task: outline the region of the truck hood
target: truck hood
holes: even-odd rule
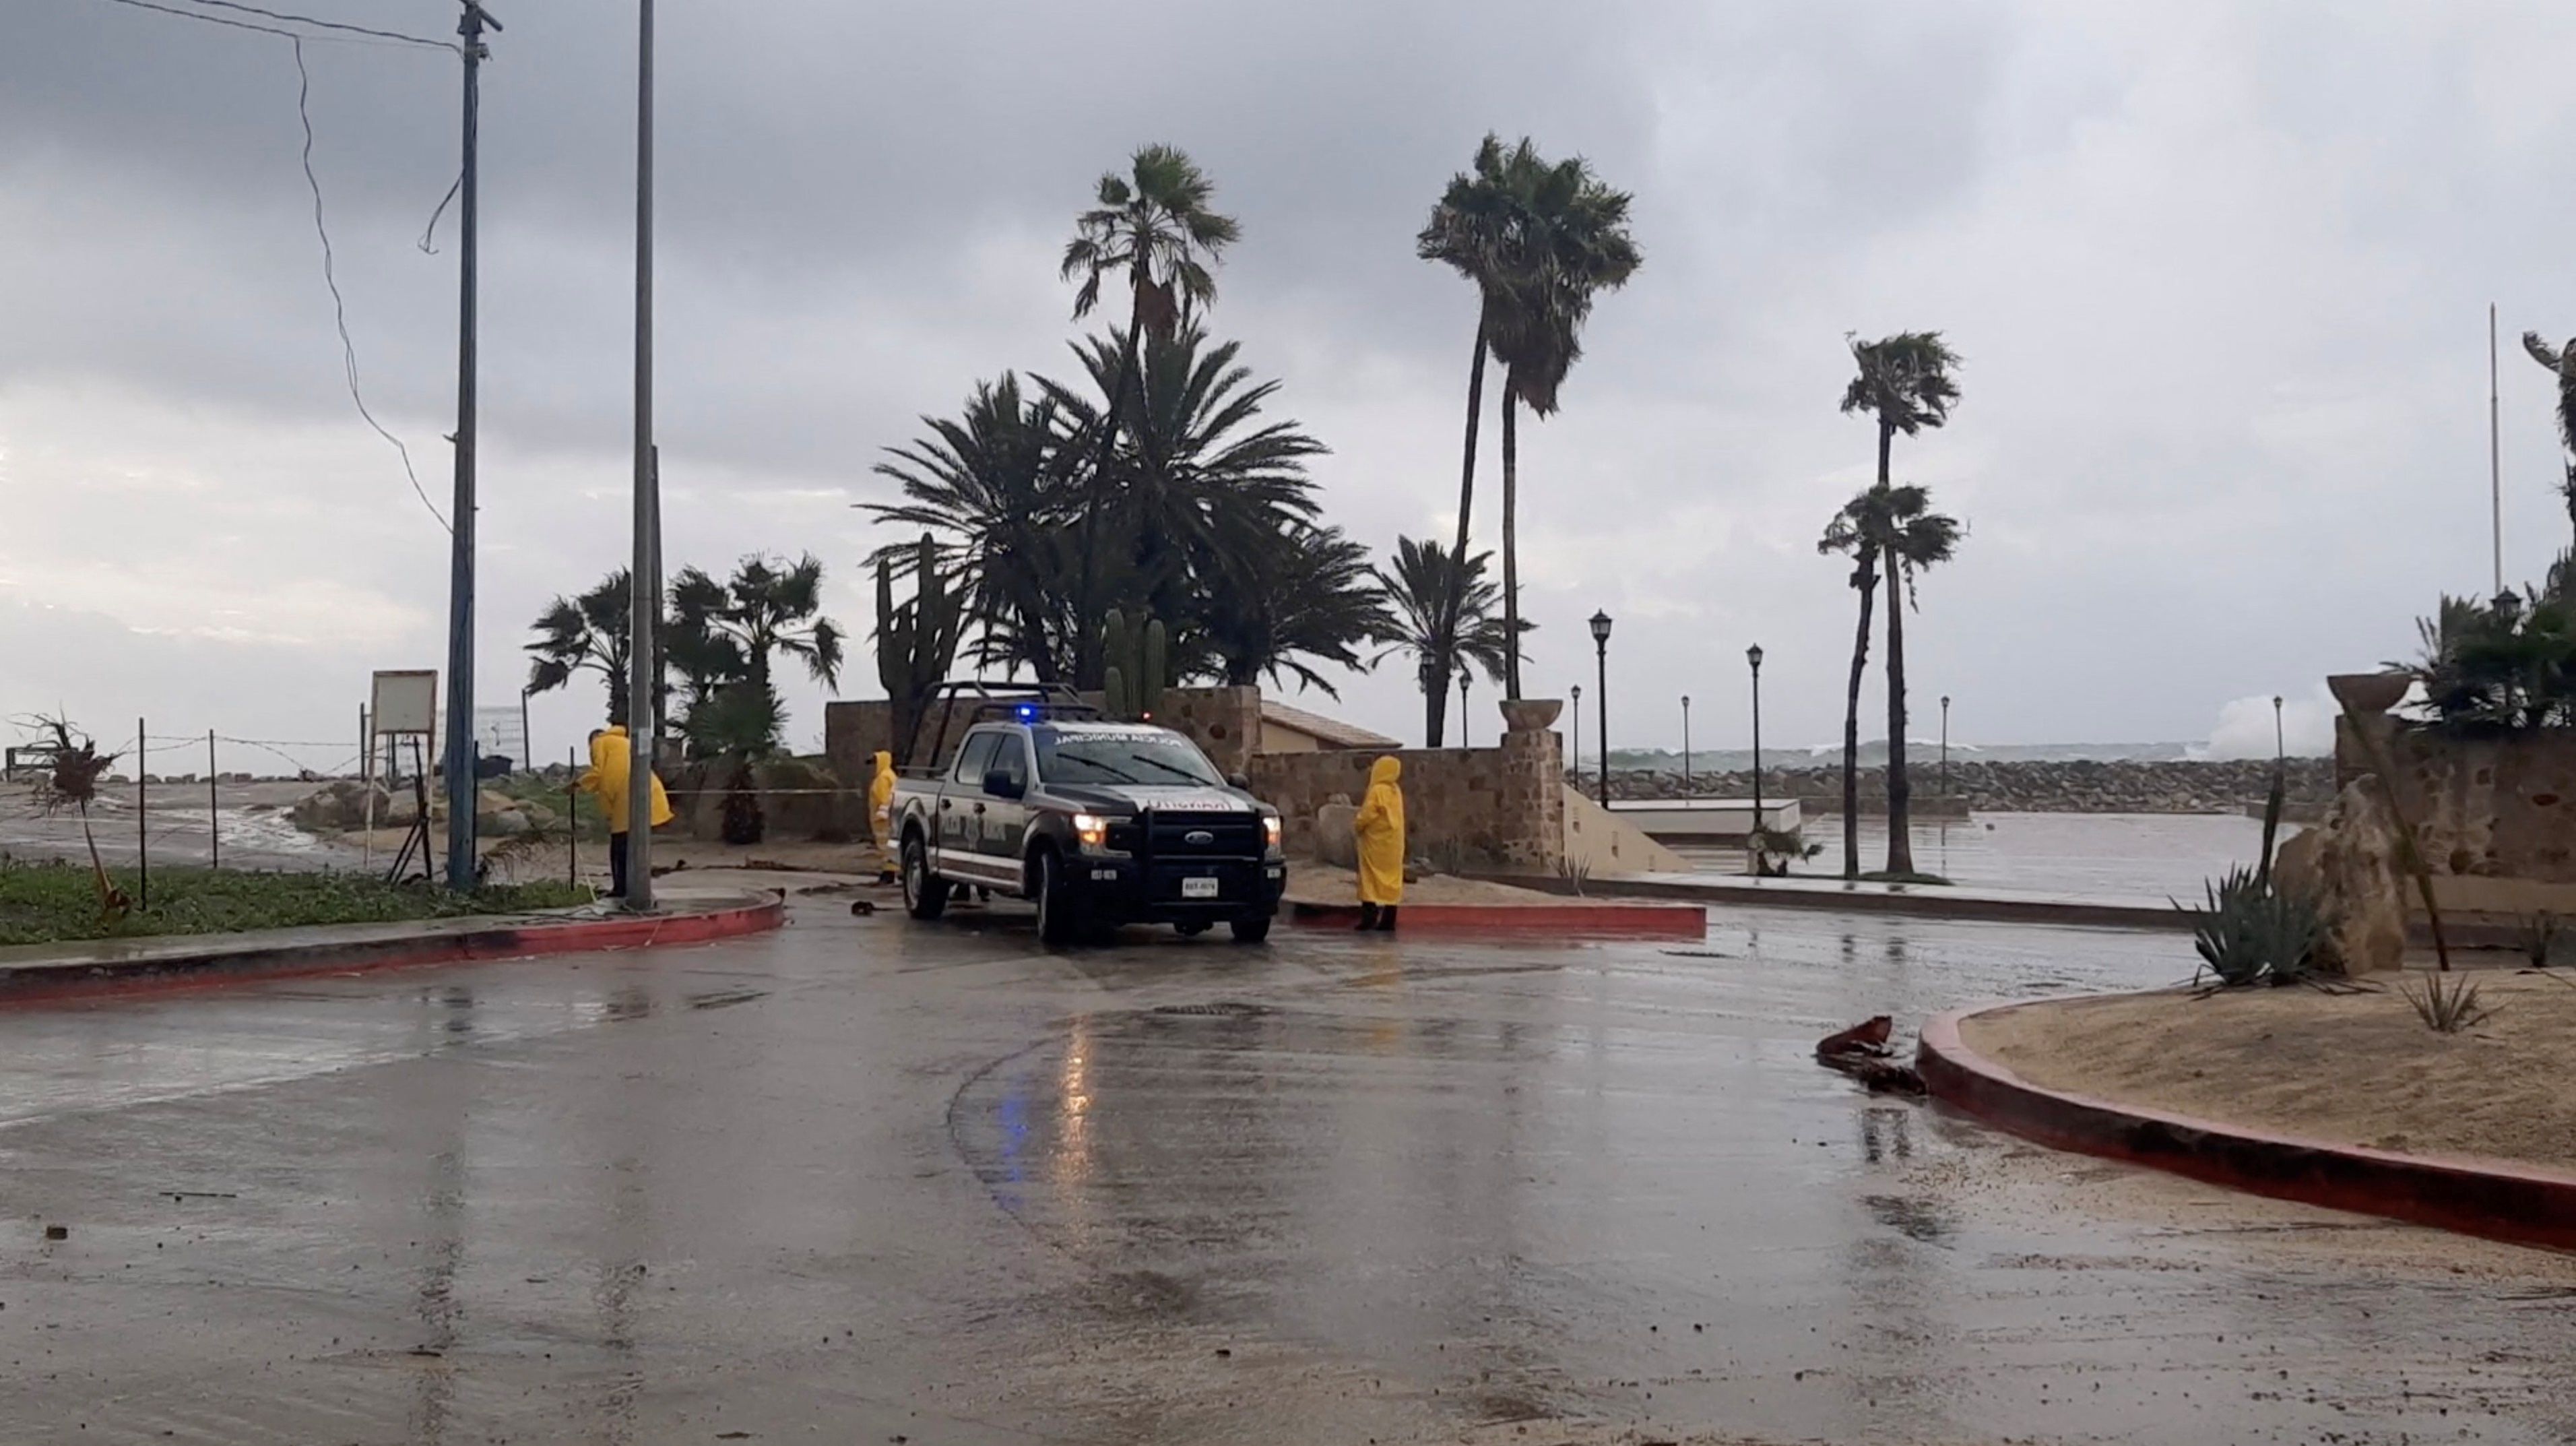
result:
[[[1152,810],[1216,813],[1266,814],[1273,810],[1244,795],[1233,791],[1197,785],[1048,785],[1045,790],[1048,797],[1108,815],[1127,815]]]

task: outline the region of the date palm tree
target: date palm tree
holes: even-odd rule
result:
[[[1212,272],[1226,247],[1240,238],[1238,222],[1212,209],[1214,182],[1180,149],[1156,143],[1135,151],[1126,174],[1105,172],[1098,181],[1095,207],[1081,214],[1060,262],[1061,279],[1082,278],[1072,312],[1077,321],[1089,315],[1100,301],[1105,279],[1123,273],[1129,292],[1129,315],[1096,444],[1096,469],[1106,470],[1114,453],[1137,369],[1137,349],[1147,337],[1170,339],[1194,313],[1212,303],[1217,293]],[[1093,617],[1098,571],[1089,544],[1097,534],[1087,519],[1083,528],[1081,615]],[[1094,650],[1086,637],[1081,646],[1087,654]]]
[[[1877,432],[1877,494],[1889,493],[1893,438],[1943,426],[1960,393],[1951,373],[1961,360],[1937,331],[1898,333],[1870,343],[1847,337],[1856,371],[1840,403],[1844,414],[1864,412],[1873,416]],[[1901,686],[1890,688],[1887,777],[1890,814],[1889,873],[1912,873],[1908,822],[1910,793],[1905,750],[1905,700]],[[1855,798],[1857,684],[1855,680],[1846,737],[1846,839],[1853,819],[1848,811]],[[1890,597],[1892,679],[1901,682],[1899,599]],[[1886,556],[1883,542],[1878,560],[1894,579],[1899,560]],[[1878,507],[1892,507],[1895,498],[1881,497]],[[1857,856],[1855,848],[1847,843],[1847,864]]]
[[[1509,150],[1489,131],[1480,144],[1469,171],[1454,174],[1417,240],[1417,256],[1449,265],[1478,289],[1478,316],[1471,353],[1456,539],[1447,556],[1465,556],[1470,542],[1476,465],[1486,367],[1507,272],[1513,209],[1510,202],[1507,176],[1515,169],[1535,169],[1539,163],[1528,138]],[[1431,702],[1430,731],[1435,740],[1445,734],[1445,690]],[[1443,637],[1454,640],[1457,624],[1454,614],[1443,612],[1437,625]]]
[[[1399,537],[1391,571],[1381,567],[1378,576],[1393,610],[1393,623],[1373,664],[1396,654],[1408,655],[1434,684],[1426,689],[1426,746],[1443,747],[1445,710],[1442,706],[1450,681],[1472,667],[1481,668],[1490,680],[1500,680],[1509,666],[1511,636],[1497,612],[1499,588],[1485,576],[1491,553],[1473,554],[1462,568],[1437,540]]]
[[[1225,552],[1215,586],[1203,588],[1201,606],[1189,629],[1208,656],[1199,669],[1229,684],[1254,684],[1267,677],[1276,682],[1290,676],[1335,698],[1338,690],[1311,664],[1325,661],[1356,670],[1363,664],[1358,649],[1393,635],[1396,625],[1366,548],[1334,528],[1299,527],[1248,534]]]
[[[833,688],[844,656],[840,626],[820,613],[823,564],[809,553],[783,568],[758,555],[743,558],[730,579],[720,584],[698,567],[686,567],[672,580],[670,661],[695,680],[692,711],[705,706],[729,684],[750,683],[760,692],[771,692],[773,653],[801,660],[812,677]]]
[[[1907,484],[1871,487],[1851,500],[1833,519],[1819,545],[1820,551],[1845,553],[1855,557],[1854,587],[1862,592],[1861,627],[1856,645],[1846,720],[1846,796],[1845,858],[1847,878],[1859,872],[1855,820],[1858,691],[1865,666],[1872,590],[1882,581],[1889,590],[1887,666],[1890,742],[1888,874],[1902,876],[1914,873],[1910,849],[1910,800],[1901,766],[1906,693],[1903,614],[1914,603],[1917,574],[1952,558],[1964,530],[1957,519],[1931,510],[1928,488]]]

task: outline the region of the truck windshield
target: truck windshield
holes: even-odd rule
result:
[[[1196,746],[1179,736],[1148,734],[1068,734],[1041,730],[1036,737],[1040,776],[1052,784],[1181,784],[1222,787],[1225,782]]]

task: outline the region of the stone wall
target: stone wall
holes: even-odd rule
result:
[[[1155,721],[1193,738],[1223,773],[1245,772],[1260,740],[1260,693],[1256,686],[1222,686],[1167,689],[1162,713]],[[862,787],[873,774],[873,753],[892,750],[892,704],[885,699],[830,702],[826,705],[825,754],[833,773]],[[968,728],[975,704],[970,699],[952,702],[943,742],[940,710],[936,709],[925,719],[917,742],[926,755],[913,761],[924,767],[945,767]],[[1083,695],[1095,707],[1100,703],[1100,694]],[[926,756],[936,743],[940,757]]]
[[[1440,866],[1555,874],[1565,855],[1565,813],[1561,739],[1549,730],[1507,732],[1500,747],[1476,749],[1329,750],[1257,755],[1250,763],[1255,794],[1282,810],[1288,851],[1310,857],[1319,853],[1318,813],[1337,798],[1355,803],[1364,795],[1371,765],[1382,756],[1400,759],[1408,825],[1407,853]]]
[[[2395,775],[2387,780],[2398,814],[2413,830],[2425,865],[2437,875],[2522,879],[2559,883],[2576,882],[2576,729],[2547,729],[2494,737],[2465,737],[2372,714],[2363,724],[2378,734]],[[2376,769],[2370,749],[2348,716],[2338,720],[2336,766],[2339,784]]]

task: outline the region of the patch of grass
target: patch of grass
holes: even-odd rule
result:
[[[64,863],[0,861],[0,946],[145,936],[201,934],[308,925],[406,921],[560,908],[592,902],[593,890],[556,881],[489,887],[463,897],[419,884],[393,885],[373,876],[348,873],[281,873],[164,867],[150,872],[150,906],[118,919],[103,918],[89,869]],[[139,899],[139,882],[131,870],[110,870],[114,883]]]

